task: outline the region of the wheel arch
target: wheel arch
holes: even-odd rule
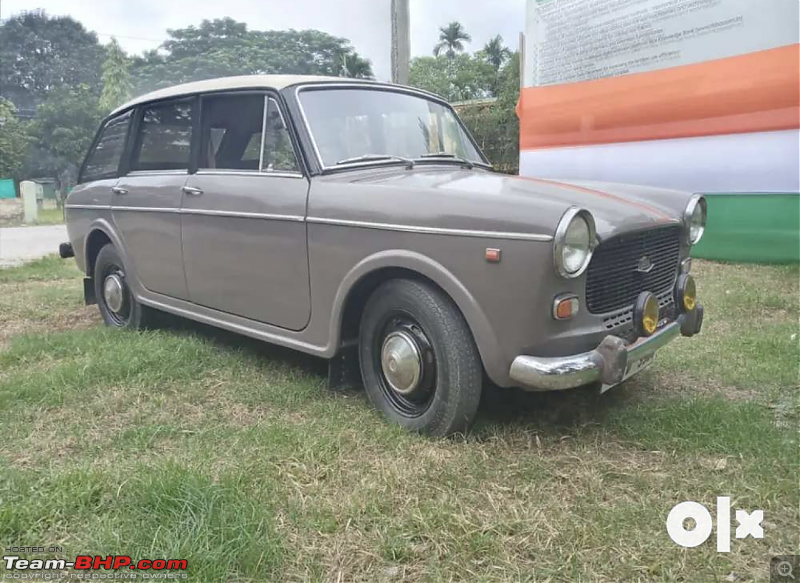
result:
[[[359,262],[343,279],[335,298],[330,332],[334,345],[334,353],[357,340],[360,320],[367,299],[381,283],[390,279],[405,278],[424,281],[438,288],[453,301],[465,319],[477,346],[487,373],[493,377],[502,361],[497,349],[498,344],[495,333],[477,300],[453,273],[434,260],[424,255],[404,250],[391,250],[375,254]]]
[[[86,237],[84,247],[85,272],[87,277],[93,278],[96,258],[103,246],[110,243],[116,248],[121,257],[125,260],[125,250],[121,241],[111,226],[104,220],[98,220],[92,224]]]

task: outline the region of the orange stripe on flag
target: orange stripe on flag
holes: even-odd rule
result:
[[[800,44],[728,58],[649,72],[562,85],[524,88],[517,108],[520,119],[520,143],[522,149],[532,149],[782,130],[800,128]]]

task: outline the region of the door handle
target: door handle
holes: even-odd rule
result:
[[[128,194],[128,190],[117,186],[115,186],[111,188],[112,192],[117,195],[124,195]]]
[[[188,186],[184,186],[183,188],[182,186],[182,191],[186,194],[192,196],[199,196],[203,195],[203,190],[195,187]]]

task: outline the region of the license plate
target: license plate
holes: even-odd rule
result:
[[[603,393],[614,387],[640,372],[651,365],[653,363],[655,356],[655,352],[638,360],[628,364],[622,380],[618,383],[608,385],[606,384],[602,385],[600,393]]]

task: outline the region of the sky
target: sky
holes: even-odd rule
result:
[[[371,60],[377,79],[385,81],[390,78],[390,0],[257,0],[2,0],[0,18],[5,19],[21,11],[40,8],[52,15],[70,15],[100,36],[100,42],[107,43],[113,34],[128,53],[137,53],[156,47],[167,38],[167,29],[199,24],[201,20],[228,17],[247,23],[249,28],[259,30],[312,28],[349,39],[357,51]],[[518,47],[518,37],[525,27],[525,0],[497,0],[493,3],[480,0],[410,0],[412,47],[412,56],[430,55],[438,39],[438,28],[453,20],[459,20],[474,39],[467,49],[474,52],[496,34],[502,35],[507,45],[514,49]]]

